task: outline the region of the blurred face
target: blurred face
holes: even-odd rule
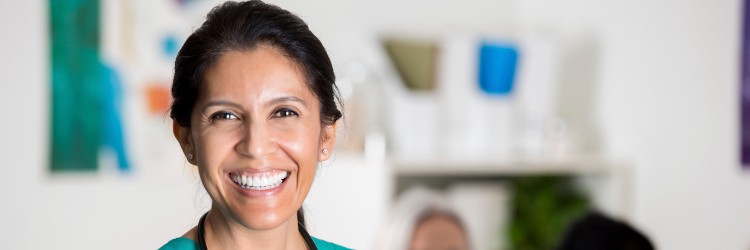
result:
[[[468,241],[463,231],[455,221],[449,217],[444,215],[435,215],[427,218],[418,225],[414,232],[410,248],[412,250],[463,250],[468,249]]]
[[[179,127],[175,132],[186,154],[193,154],[192,163],[198,166],[201,179],[214,204],[229,222],[235,222],[254,230],[266,230],[276,228],[296,216],[296,212],[301,206],[310,189],[318,162],[327,158],[328,154],[322,154],[323,147],[331,150],[335,133],[335,127],[321,125],[319,102],[307,86],[302,72],[298,71],[295,64],[272,48],[261,46],[251,51],[225,53],[205,76],[200,95],[194,107],[191,119],[192,128]]]

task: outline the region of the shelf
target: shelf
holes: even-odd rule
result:
[[[422,177],[432,178],[437,177],[462,178],[513,177],[543,175],[568,175],[605,174],[610,172],[613,167],[612,162],[599,157],[577,157],[566,160],[529,159],[509,160],[485,159],[456,159],[435,157],[430,159],[408,158],[395,158],[390,161],[397,177],[417,178]]]

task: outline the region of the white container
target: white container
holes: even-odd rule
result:
[[[507,189],[503,186],[498,184],[488,184],[466,183],[464,184],[455,184],[447,190],[446,195],[464,223],[471,241],[471,249],[503,249],[506,245],[505,239],[510,210],[508,201],[509,197]]]
[[[513,144],[513,128],[515,121],[514,103],[513,99],[507,96],[496,96],[487,94],[481,91],[478,82],[478,70],[480,37],[468,35],[454,35],[441,40],[440,49],[437,88],[440,97],[441,139],[441,154],[447,157],[462,159],[467,157],[478,158],[490,158],[498,160],[506,160],[510,158]]]

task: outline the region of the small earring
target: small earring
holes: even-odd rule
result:
[[[325,155],[329,154],[328,153],[328,149],[327,148],[323,148],[322,153]]]
[[[188,154],[187,158],[189,159],[187,160],[192,160],[193,159],[193,155],[191,154],[192,153]]]

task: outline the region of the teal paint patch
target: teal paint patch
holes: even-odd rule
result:
[[[130,166],[126,152],[122,124],[122,85],[116,72],[103,64],[99,56],[101,47],[100,36],[100,0],[49,0],[49,14],[51,65],[51,120],[50,129],[51,135],[49,168],[52,172],[71,171],[96,171],[98,167],[100,149],[107,146],[116,153],[119,169],[128,170]]]

